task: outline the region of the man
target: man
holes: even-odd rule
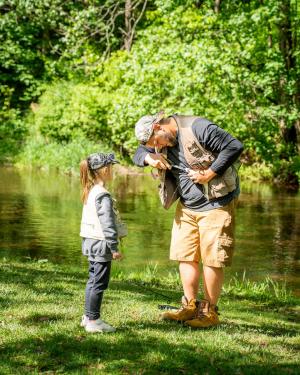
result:
[[[143,116],[135,125],[135,134],[141,144],[134,155],[133,163],[142,167],[148,165],[163,171],[162,187],[170,178],[174,186],[171,200],[167,196],[167,201],[163,203],[166,208],[179,196],[180,200],[178,203],[173,224],[170,252],[170,259],[179,261],[179,270],[184,293],[182,300],[182,306],[179,310],[165,312],[162,317],[169,320],[184,321],[186,325],[197,328],[208,327],[219,324],[217,304],[222,288],[224,276],[224,267],[229,266],[232,260],[234,241],[234,212],[236,199],[239,194],[239,183],[234,164],[243,150],[243,145],[239,141],[210,121],[199,117],[173,115],[165,119],[161,111],[156,115]],[[203,272],[204,300],[198,301],[197,296],[199,287],[200,275],[199,263],[201,259],[203,266]]]
[[[219,324],[217,304],[220,295],[224,277],[224,267],[230,265],[232,260],[234,240],[233,233],[235,204],[239,191],[239,183],[234,164],[243,150],[243,146],[239,141],[210,121],[199,117],[173,115],[164,119],[164,114],[161,112],[155,115],[144,116],[135,124],[135,134],[141,144],[135,154],[133,160],[135,164],[142,167],[148,165],[158,169],[166,173],[162,182],[162,187],[168,178],[173,179],[174,189],[172,195],[176,194],[180,199],[178,203],[173,224],[170,253],[170,259],[179,261],[179,270],[184,292],[182,300],[182,307],[178,310],[165,312],[162,317],[169,320],[184,321],[186,325],[196,328],[208,327]],[[203,266],[203,283],[205,300],[197,301],[200,277],[199,263],[201,259]],[[169,208],[170,202],[164,206]]]

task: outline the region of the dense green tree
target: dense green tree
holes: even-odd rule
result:
[[[41,1],[12,0],[0,2],[1,24],[0,70],[2,87],[1,92],[5,110],[4,124],[15,124],[16,133],[20,134],[19,111],[27,108],[31,101],[40,101],[34,112],[27,120],[30,135],[36,134],[46,142],[74,142],[85,137],[96,143],[99,139],[129,157],[136,145],[133,133],[133,125],[138,117],[147,112],[152,112],[164,107],[169,114],[174,111],[204,115],[240,138],[245,143],[244,163],[267,163],[279,180],[295,183],[300,169],[299,153],[300,147],[299,102],[299,5],[296,0],[231,0],[164,0],[113,0]],[[5,125],[4,134],[11,126]]]
[[[144,13],[147,1],[137,0],[133,1],[89,0],[64,1],[60,0],[0,0],[0,148],[0,160],[19,150],[27,130],[21,121],[22,116],[28,109],[31,102],[37,101],[44,89],[45,83],[59,79],[83,79],[95,65],[107,57],[111,51],[125,47],[130,50],[137,25]],[[60,139],[69,138],[65,135],[59,135]]]

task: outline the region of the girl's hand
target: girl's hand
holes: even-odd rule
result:
[[[113,260],[120,260],[124,257],[123,256],[120,252],[115,252],[113,253],[112,254]]]

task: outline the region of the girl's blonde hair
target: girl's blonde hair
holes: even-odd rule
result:
[[[88,196],[89,193],[91,189],[95,184],[97,179],[98,180],[105,181],[105,178],[109,169],[110,167],[111,169],[111,164],[108,165],[95,170],[90,169],[88,163],[87,159],[85,159],[81,161],[80,166],[80,180],[82,188],[81,199],[83,203],[86,203]]]

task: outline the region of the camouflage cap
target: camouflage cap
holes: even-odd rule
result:
[[[154,115],[148,115],[141,117],[135,125],[135,135],[138,141],[142,143],[146,143],[151,137],[153,132],[153,128],[154,124],[159,122],[164,116],[164,111],[161,111]]]
[[[89,168],[92,170],[96,170],[100,168],[104,167],[110,164],[120,163],[119,162],[119,161],[115,159],[115,155],[112,153],[104,154],[106,153],[94,153],[90,155],[89,155],[87,159]]]

